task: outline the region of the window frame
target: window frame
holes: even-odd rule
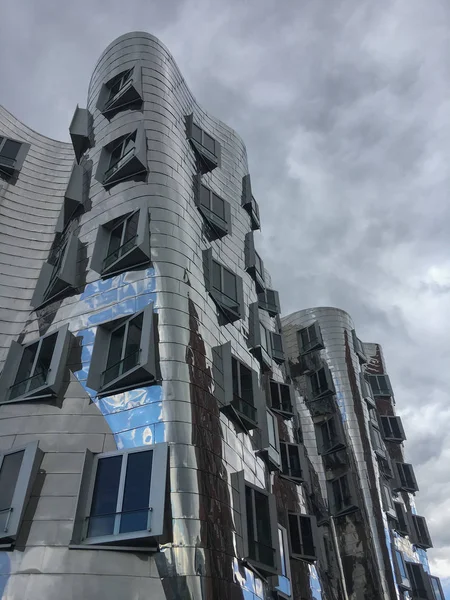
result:
[[[282,382],[275,381],[274,379],[268,379],[266,386],[267,394],[267,403],[271,410],[281,415],[285,419],[291,419],[294,415],[294,407],[295,403],[293,397],[294,392],[293,385]],[[283,404],[282,391],[282,387],[288,389],[289,393],[289,405]],[[277,388],[277,394],[279,402],[274,403],[274,389]]]
[[[152,385],[157,382],[159,374],[157,370],[156,358],[157,352],[156,329],[154,323],[154,306],[152,301],[143,309],[131,314],[98,325],[93,348],[90,366],[86,383],[88,387],[97,392],[97,398],[126,391],[139,387]],[[104,379],[104,374],[107,369],[107,363],[112,333],[124,324],[137,318],[141,313],[143,317],[138,364],[105,384]]]
[[[9,512],[4,528],[0,530],[0,544],[3,545],[13,544],[18,536],[20,528],[22,524],[23,518],[42,460],[44,453],[39,447],[39,441],[36,440],[25,445],[14,447],[0,452],[0,472],[5,455],[6,456],[20,452],[24,453],[12,495],[10,508],[2,510],[2,512]]]
[[[410,561],[405,561],[409,582],[410,580],[412,598],[423,599],[430,599],[434,596],[428,573],[425,572],[422,564]],[[420,576],[420,582],[418,580]],[[420,593],[424,591],[424,594]]]
[[[335,394],[335,390],[334,385],[331,374],[328,368],[324,365],[318,369],[310,374],[308,377],[312,400],[318,399],[326,396]],[[319,374],[322,370],[325,375],[325,379],[327,387],[323,389],[320,388],[320,378]],[[313,383],[313,378],[315,378],[317,384],[317,389],[315,386]],[[316,394],[316,388],[318,392]]]
[[[284,348],[284,343],[282,334],[278,332],[270,331],[271,343],[271,355],[273,360],[278,364],[283,364],[286,359]],[[276,340],[279,340],[281,348],[281,350],[279,350],[275,347],[276,345]]]
[[[403,490],[410,493],[414,493],[420,490],[419,489],[415,476],[412,464],[396,461],[396,472],[397,476],[395,479],[396,489]]]
[[[426,550],[433,547],[433,545],[425,517],[415,514],[411,514],[412,534],[413,541],[414,545],[421,548]]]
[[[300,355],[307,354],[314,351],[324,349],[324,345],[320,327],[318,321],[314,321],[313,323],[308,326],[302,328],[297,331],[297,342],[299,350]],[[308,344],[304,344],[302,337],[302,332],[306,332],[308,339]],[[311,333],[313,330],[315,337],[311,339]]]
[[[121,549],[133,551],[136,547],[120,545],[130,541],[137,540],[137,547],[143,539],[155,543],[155,539],[163,535],[165,522],[164,513],[166,498],[166,493],[169,443],[158,443],[145,446],[131,448],[103,453],[94,454],[90,450],[86,450],[85,458],[76,505],[76,513],[71,541],[70,545],[89,547],[101,546],[105,549]],[[91,538],[87,536],[88,521],[91,516],[93,497],[99,460],[116,456],[122,456],[116,508],[123,502],[123,496],[125,485],[126,468],[129,455],[152,450],[153,454],[149,496],[149,515],[151,515],[151,525],[149,529],[136,532],[116,533]],[[157,549],[156,545],[150,546],[148,550]],[[116,518],[115,529],[120,521]],[[139,549],[148,548],[140,546]],[[122,514],[119,510],[116,514]]]
[[[20,172],[27,154],[31,146],[27,143],[2,135],[0,137],[0,177],[9,180]],[[20,144],[18,151],[14,159],[2,155],[2,150],[8,141]]]
[[[411,585],[409,579],[406,565],[406,561],[404,560],[403,553],[399,550],[393,546],[393,551],[394,573],[395,571],[397,585],[404,589],[411,590]],[[401,563],[401,568],[399,563]]]
[[[440,580],[440,578],[436,576],[429,575],[430,580],[430,584],[433,592],[434,598],[434,600],[445,600],[445,598],[442,586]],[[433,584],[434,581],[436,583],[437,591],[439,595],[439,598],[436,594],[435,586]]]
[[[351,331],[354,351],[357,355],[360,363],[361,364],[367,363],[367,357],[365,354],[361,340],[357,337],[355,329],[352,329]]]
[[[384,439],[391,442],[401,443],[407,439],[404,430],[401,420],[400,416],[390,415],[380,415],[381,427],[381,431],[382,429]],[[393,421],[398,429],[399,436],[397,435],[392,426]]]
[[[66,369],[69,350],[73,337],[69,329],[69,323],[60,328],[46,333],[44,336],[22,345],[12,340],[0,378],[0,398],[6,398],[0,401],[0,405],[58,396],[62,388],[63,378]],[[11,398],[11,388],[20,384],[36,376],[36,373],[21,381],[16,382],[17,374],[25,351],[28,347],[39,344],[33,362],[33,372],[44,340],[56,334],[56,339],[49,367],[45,376],[45,382],[37,387]]]
[[[359,379],[362,398],[364,399],[367,404],[369,408],[376,408],[376,403],[373,394],[371,386],[368,381],[363,371],[361,371],[359,375]]]
[[[319,558],[318,555],[319,546],[316,516],[288,511],[287,516],[289,535],[289,546],[291,559],[302,560],[310,563],[314,562]],[[296,553],[293,549],[291,523],[294,519],[290,517],[296,517],[298,535],[303,551],[305,544],[304,540],[305,536],[304,527],[302,524],[308,522],[311,529],[311,541],[314,547],[314,553],[310,554],[306,552]]]
[[[307,475],[307,461],[305,447],[301,444],[292,442],[280,441],[280,449],[281,467],[279,476],[295,483],[300,484],[306,481]],[[291,465],[291,453],[289,452],[289,448],[296,448],[297,452],[297,458],[300,469],[300,471],[296,471]],[[286,455],[286,461],[282,460]]]
[[[392,397],[393,395],[392,387],[390,383],[390,377],[386,374],[370,374],[366,372],[366,378],[371,388],[374,397]],[[386,386],[382,388],[379,383],[379,379],[384,379]],[[376,382],[376,386],[372,385],[372,382]],[[376,389],[373,388],[376,387]]]
[[[231,222],[231,208],[230,203],[220,196],[209,187],[202,182],[201,174],[197,174],[194,179],[195,181],[195,187],[194,200],[197,207],[208,227],[208,234],[210,239],[219,239],[227,235],[231,235],[232,231]],[[224,211],[223,219],[218,213],[214,211],[214,197],[216,197],[223,203]],[[208,193],[208,207],[202,203],[202,188]]]
[[[339,414],[336,411],[325,418],[315,422],[317,447],[318,453],[322,456],[326,456],[344,449],[347,447],[343,425]],[[335,430],[335,441],[329,445],[325,443],[328,439],[332,441],[332,435],[330,435],[330,429],[329,424],[332,423]],[[327,435],[324,437],[324,427],[326,427]]]
[[[376,455],[381,457],[386,459],[386,449],[383,442],[383,438],[380,431],[378,427],[376,427],[372,421],[369,425],[371,441],[372,441],[372,448]]]
[[[260,319],[258,303],[254,302],[249,305],[249,326],[248,345],[251,353],[259,360],[261,367],[264,371],[272,371],[272,362],[271,333],[262,322]]]
[[[85,170],[80,164],[74,164],[65,193],[62,207],[55,229],[56,233],[62,233],[79,211],[81,213],[84,208],[84,182]]]
[[[384,510],[388,517],[392,519],[397,520],[397,515],[394,503],[395,502],[392,493],[390,486],[382,479],[380,483],[381,489],[382,499],[382,503]]]
[[[106,223],[99,225],[97,233],[91,260],[90,268],[101,275],[103,279],[108,278],[120,273],[137,269],[151,264],[150,223],[150,215],[147,207],[144,205],[136,208],[126,213],[119,215]],[[110,244],[112,232],[122,223],[131,220],[137,212],[138,214],[138,219],[136,236],[134,237],[135,243],[129,247],[127,251],[117,257],[117,259],[105,267],[105,262],[108,257],[107,254]],[[132,241],[129,240],[114,252],[117,253]]]
[[[96,107],[109,120],[118,113],[127,108],[131,110],[141,108],[143,101],[142,74],[142,65],[141,61],[137,61],[132,66],[125,69],[122,67],[111,77],[101,87]],[[124,78],[129,72],[132,75],[126,80],[125,84],[121,86],[113,96],[111,94],[111,89],[119,80]]]
[[[395,520],[394,529],[397,533],[403,537],[410,535],[410,530],[407,516],[407,512],[405,507],[403,503],[399,501],[393,500],[394,509],[395,513]]]
[[[83,155],[91,146],[90,132],[92,124],[92,116],[89,110],[81,108],[77,105],[69,127],[69,131],[77,163],[79,164],[80,160]]]
[[[329,480],[327,480],[328,493],[330,512],[335,517],[343,516],[359,510],[359,507],[357,503],[356,487],[351,472],[346,472],[339,476]],[[334,483],[344,479],[347,481],[350,503],[345,504],[340,508],[338,508],[334,492]],[[342,491],[342,486],[340,486],[341,495],[343,496]]]
[[[221,145],[218,140],[207,132],[194,121],[193,112],[185,117],[186,127],[186,135],[201,163],[203,173],[211,171],[215,168],[221,166]],[[212,139],[214,143],[214,153],[204,144],[205,135]],[[195,127],[200,131],[200,139],[197,139],[195,135]]]
[[[280,599],[284,599],[288,600],[292,598],[292,584],[289,545],[289,536],[286,528],[278,523],[278,546],[280,549],[280,575],[271,577],[271,582],[275,592],[277,600]],[[287,592],[281,589],[280,580],[283,578],[289,582],[289,591]],[[284,563],[285,575],[283,575],[283,565]]]
[[[250,217],[250,223],[252,232],[260,229],[260,218],[259,207],[257,202],[253,196],[252,191],[250,174],[248,174],[243,177],[242,182],[242,186],[241,205]]]
[[[255,247],[253,231],[249,231],[245,237],[245,270],[252,278],[255,284],[257,294],[258,294],[264,291],[266,286],[265,281],[265,272],[264,263],[260,256],[256,250]]]
[[[276,471],[280,470],[281,464],[281,456],[278,421],[277,416],[268,408],[262,404],[260,404],[260,414],[258,418],[260,434],[259,448],[256,453],[263,458],[267,465],[269,471]],[[273,428],[273,444],[271,440],[270,429]]]
[[[222,263],[213,257],[212,248],[203,250],[203,265],[204,271],[205,287],[219,309],[221,318],[219,320],[221,325],[234,322],[243,318],[244,314],[243,284],[242,279],[238,274],[232,271]],[[213,272],[214,264],[218,265],[220,269],[221,288],[223,288],[224,276],[224,270],[235,277],[236,293],[236,301],[234,302],[233,298],[223,291],[214,287],[213,282]]]
[[[262,292],[258,293],[258,305],[260,309],[268,312],[269,316],[276,317],[281,311],[280,306],[279,295],[278,291],[274,290],[270,288],[265,288]],[[269,301],[267,297],[269,293],[273,295],[273,301]]]

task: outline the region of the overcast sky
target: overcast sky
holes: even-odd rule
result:
[[[68,141],[68,126],[77,102],[85,107],[88,82],[98,56],[115,37],[131,30],[145,30],[159,37],[168,46],[199,103],[239,132],[247,145],[253,188],[262,213],[262,232],[257,241],[276,288],[281,292],[283,314],[311,306],[328,305],[344,308],[352,315],[360,338],[381,343],[408,438],[405,457],[414,464],[421,491],[417,498],[418,513],[427,517],[435,547],[429,553],[434,574],[450,578],[450,258],[450,4],[445,0],[172,0],[80,0],[76,3],[57,0],[23,0],[3,6],[0,27],[0,102],[26,124],[48,136]]]

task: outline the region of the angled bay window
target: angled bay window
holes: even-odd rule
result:
[[[260,437],[259,449],[257,452],[265,461],[270,471],[279,470],[281,464],[280,453],[280,446],[278,424],[277,417],[269,410],[261,404],[260,407],[260,415],[259,419]]]
[[[348,473],[327,482],[330,511],[333,516],[341,516],[358,510],[358,505],[355,485],[351,473]]]
[[[221,165],[221,144],[195,123],[193,118],[193,114],[191,114],[186,117],[186,134],[196,153],[201,162],[203,173],[208,172]]]
[[[271,355],[275,362],[279,364],[284,363],[285,359],[285,355],[284,351],[282,335],[275,332],[271,332]]]
[[[108,81],[102,86],[97,104],[97,108],[108,118],[112,118],[118,112],[125,109],[135,109],[140,107],[143,101],[142,82],[142,68],[139,62],[133,67],[120,72]]]
[[[402,588],[406,589],[410,589],[411,586],[405,562],[401,551],[394,549],[394,556],[395,558],[394,563],[394,567],[396,578],[397,584]]]
[[[267,397],[267,401],[270,408],[285,418],[289,419],[294,415],[293,402],[293,386],[280,382],[270,380],[267,389],[268,394]]]
[[[25,158],[30,148],[30,144],[14,140],[0,136],[0,176],[7,180],[8,180],[19,173],[22,167]]]
[[[274,575],[280,573],[280,554],[278,544],[277,514],[275,497],[263,489],[248,483],[244,478],[244,471],[231,474],[234,499],[234,504],[240,516],[240,521],[237,525],[238,536],[237,540],[238,548],[238,554],[251,566],[264,575]]]
[[[395,514],[396,522],[394,525],[394,528],[400,535],[405,536],[409,535],[409,530],[406,510],[404,504],[401,502],[393,502]]]
[[[245,239],[245,266],[246,270],[252,277],[255,283],[257,293],[263,292],[265,287],[265,281],[264,264],[258,253],[256,252],[254,243],[253,232],[247,232]]]
[[[307,468],[307,464],[305,450],[303,445],[286,442],[280,442],[281,460],[281,471],[280,475],[287,479],[294,481],[296,483],[301,483],[305,480]]]
[[[17,536],[33,485],[43,457],[43,452],[37,447],[39,442],[35,441],[23,447],[14,448],[0,454],[0,544],[13,543]]]
[[[141,385],[149,385],[155,382],[157,376],[155,355],[156,341],[154,325],[153,303],[151,303],[141,311],[130,316],[124,317],[99,325],[97,329],[87,381],[88,386],[97,392],[98,397],[129,390]]]
[[[395,485],[396,489],[400,489],[408,492],[413,493],[419,490],[412,465],[408,463],[396,462],[396,470],[397,476]]]
[[[445,600],[445,598],[443,590],[439,578],[435,576],[430,576],[430,581],[434,596],[433,600]]]
[[[288,518],[289,530],[290,554],[292,558],[299,559],[309,562],[314,562],[318,557],[318,541],[317,524],[314,516],[288,512]]]
[[[351,333],[352,335],[353,345],[354,351],[357,355],[359,359],[360,364],[366,363],[367,362],[367,358],[364,351],[362,342],[359,339],[356,334],[355,330],[353,329]]]
[[[279,294],[277,291],[270,289],[265,289],[264,291],[258,294],[258,304],[259,308],[268,312],[271,317],[275,317],[276,315],[280,314],[280,307]]]
[[[56,227],[56,232],[62,232],[74,216],[78,210],[83,208],[84,170],[82,166],[76,164],[73,168],[65,194],[63,203]]]
[[[323,342],[319,325],[316,321],[313,324],[298,331],[297,335],[300,354],[305,354],[315,350],[319,350],[324,348]]]
[[[429,575],[426,573],[422,564],[406,561],[407,573],[411,588],[411,596],[413,600],[434,600],[433,596],[433,592]]]
[[[251,186],[251,179],[249,173],[243,177],[242,184],[242,192],[241,205],[246,211],[249,215],[251,220],[251,229],[256,230],[260,229],[260,221],[259,208],[258,204],[253,196]]]
[[[91,268],[105,277],[148,264],[151,260],[149,224],[149,216],[147,208],[143,208],[124,214],[111,221],[99,226],[91,262]]]
[[[213,348],[213,369],[215,388],[215,395],[220,403],[220,410],[239,426],[246,430],[255,429],[258,425],[258,412],[262,404],[261,393],[259,388],[258,373],[233,356],[231,352],[231,342]]]
[[[55,247],[51,253],[48,260],[43,264],[30,304],[35,308],[39,307],[46,303],[57,299],[64,295],[75,291],[77,287],[77,269],[78,253],[80,244],[78,239],[73,233]]]
[[[260,362],[263,369],[271,369],[272,363],[271,332],[267,330],[265,326],[260,321],[258,303],[255,302],[249,305],[249,333],[248,344],[251,352]]]
[[[72,541],[73,545],[85,544],[129,547],[150,546],[156,550],[157,538],[164,533],[164,507],[165,503],[168,445],[163,443],[122,451],[95,455],[87,449],[78,499]]]
[[[334,413],[324,420],[315,424],[317,445],[319,454],[324,455],[344,449],[346,446],[344,433],[341,419],[339,413]]]
[[[79,163],[82,156],[91,145],[90,137],[90,133],[92,117],[89,110],[80,108],[78,105],[72,119],[71,123],[69,127],[69,131],[77,163]]]
[[[389,377],[386,375],[374,375],[366,374],[366,377],[371,387],[374,396],[392,396],[392,389],[390,383]]]
[[[417,546],[426,549],[433,547],[433,544],[429,532],[426,521],[424,517],[413,514],[411,515],[412,529],[412,542]]]
[[[231,234],[231,211],[230,204],[202,183],[200,174],[195,177],[195,202],[198,208],[208,225],[209,237],[212,239],[218,239],[228,234]]]
[[[32,343],[22,345],[14,341],[11,344],[0,379],[0,403],[14,402],[40,398],[54,397],[60,393],[72,335],[69,331],[67,324],[61,328],[40,338]]]
[[[381,416],[380,419],[383,431],[384,439],[388,441],[397,442],[402,443],[406,438],[405,433],[403,427],[400,417],[394,416]]]
[[[214,259],[212,255],[212,248],[203,251],[203,261],[205,284],[206,289],[213,299],[220,310],[222,315],[221,324],[238,320],[244,317],[244,306],[242,278],[235,274],[221,263]]]
[[[108,144],[102,149],[95,177],[105,188],[109,188],[113,185],[125,180],[144,180],[148,172],[147,159],[147,145],[146,134],[143,123],[140,123],[137,129],[131,132],[117,138]]]
[[[331,375],[327,367],[322,367],[316,371],[309,376],[309,381],[311,389],[311,394],[313,399],[323,396],[335,393],[334,386]]]

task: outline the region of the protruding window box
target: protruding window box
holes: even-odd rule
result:
[[[386,449],[380,432],[378,428],[371,423],[370,429],[370,433],[372,442],[373,449],[377,456],[382,458],[386,458]]]
[[[405,562],[401,551],[393,548],[393,552],[395,557],[394,565],[394,569],[396,577],[396,581],[399,586],[403,589],[410,590],[411,586]]]
[[[233,322],[244,317],[244,306],[242,278],[231,271],[224,265],[213,258],[211,248],[203,251],[203,260],[205,283],[206,290],[208,291],[220,310],[222,318],[220,324],[224,324],[228,322]]]
[[[372,390],[372,389],[363,372],[360,372],[359,376],[360,380],[360,384],[361,392],[362,397],[370,408],[376,408],[376,404]]]
[[[281,465],[280,452],[280,444],[277,417],[269,410],[265,407],[260,408],[261,417],[259,418],[260,438],[259,448],[256,453],[264,459],[270,471],[274,471],[279,470]]]
[[[337,478],[327,482],[330,511],[333,516],[341,516],[349,514],[359,509],[355,484],[351,473],[347,473]]]
[[[366,377],[372,389],[374,397],[381,396],[392,396],[393,394],[392,389],[388,375],[374,375],[366,373]]]
[[[282,336],[281,334],[275,332],[271,332],[271,354],[274,361],[278,364],[283,364],[285,361],[285,355]]]
[[[257,202],[253,196],[251,186],[251,179],[249,173],[243,177],[242,184],[242,197],[241,202],[242,206],[246,211],[249,215],[251,219],[251,227],[252,231],[260,229],[260,222],[259,207]]]
[[[333,453],[343,449],[346,447],[344,431],[340,417],[336,412],[327,418],[315,424],[316,430],[316,436],[319,455],[325,455]]]
[[[411,493],[416,493],[419,489],[417,483],[412,465],[408,463],[396,462],[396,468],[395,489],[405,491]]]
[[[390,487],[383,481],[381,483],[381,487],[383,506],[384,510],[389,518],[395,521],[397,520],[397,515]]]
[[[97,329],[87,381],[87,386],[96,391],[99,397],[113,394],[132,389],[139,386],[154,384],[157,377],[155,356],[156,352],[156,341],[154,323],[153,303],[151,303],[138,313],[99,325]]]
[[[270,289],[266,289],[258,294],[258,304],[259,308],[268,312],[271,317],[275,317],[276,315],[280,314],[280,307],[279,294],[277,291]]]
[[[10,180],[19,173],[21,169],[26,156],[30,148],[30,144],[0,136],[0,176],[8,181]]]
[[[434,594],[431,585],[430,576],[426,572],[422,564],[407,561],[405,562],[407,569],[408,577],[411,587],[411,596],[413,600],[434,600]]]
[[[283,418],[288,419],[292,418],[294,414],[293,390],[293,386],[280,382],[270,380],[267,388],[268,394],[268,404],[272,411],[279,413]]]
[[[117,74],[102,86],[97,104],[97,108],[102,112],[104,116],[110,119],[121,110],[140,108],[143,102],[142,81],[142,68],[139,62],[133,67]]]
[[[264,264],[258,253],[256,252],[254,243],[253,232],[246,233],[245,244],[245,264],[246,270],[252,277],[255,283],[257,293],[263,292],[265,288],[265,279]]]
[[[362,364],[367,363],[367,358],[364,351],[363,345],[361,341],[357,336],[355,330],[352,330],[352,336],[354,352],[357,354],[360,364]]]
[[[381,416],[380,419],[383,431],[384,439],[391,442],[401,443],[406,440],[406,437],[400,417],[394,416]]]
[[[298,331],[297,334],[298,343],[300,354],[305,354],[313,351],[320,350],[324,348],[322,337],[320,329],[318,322],[315,322],[310,325]]]
[[[430,576],[430,581],[434,596],[433,600],[445,600],[444,592],[443,591],[440,580],[438,577],[434,576]]]
[[[425,549],[433,548],[433,545],[426,521],[424,517],[418,515],[412,514],[411,516],[412,528],[411,526],[412,539],[411,541],[418,547]]]
[[[56,232],[63,232],[65,228],[77,211],[83,207],[84,170],[82,166],[76,164],[73,168],[65,194],[63,204],[56,227]]]
[[[120,549],[157,551],[158,538],[164,534],[164,509],[165,505],[168,450],[168,444],[162,443],[149,446],[95,455],[87,449],[78,498],[71,546],[90,545]]]
[[[307,475],[307,462],[305,450],[303,445],[285,442],[280,442],[281,460],[281,469],[280,476],[298,484],[304,482]]]
[[[186,130],[187,138],[192,145],[197,155],[201,162],[203,174],[204,173],[211,171],[215,168],[221,166],[221,144],[195,123],[193,118],[193,114],[186,116]]]
[[[401,502],[394,501],[393,503],[395,514],[395,522],[393,528],[398,533],[403,536],[409,536],[410,534],[407,517],[407,513],[404,504]]]
[[[69,127],[69,131],[77,163],[79,163],[82,156],[91,146],[90,133],[92,117],[88,109],[82,109],[78,105],[74,113],[71,123]]]
[[[42,398],[47,398],[56,396],[60,393],[62,386],[64,371],[66,367],[69,348],[72,337],[67,324],[61,328],[44,336],[33,342],[25,345],[12,341],[0,379],[0,404]]]
[[[313,400],[320,398],[324,396],[334,394],[335,392],[334,386],[331,375],[327,367],[324,366],[319,369],[313,373],[309,376],[310,392],[311,396]]]
[[[78,281],[77,270],[78,253],[80,244],[78,239],[73,233],[57,247],[54,249],[49,258],[43,265],[32,297],[30,303],[34,308],[38,308],[49,302],[56,300],[69,293],[73,293],[76,290]]]
[[[226,344],[213,348],[213,368],[215,387],[215,394],[220,404],[220,409],[228,418],[245,431],[255,429],[258,425],[258,415],[262,402],[261,393],[259,388],[258,375],[255,371],[231,355],[231,343],[227,342]]]
[[[248,344],[250,351],[260,362],[263,370],[272,370],[272,357],[271,338],[270,331],[260,322],[258,305],[256,302],[249,305],[249,331]]]
[[[105,277],[125,271],[148,265],[151,261],[151,255],[149,225],[149,216],[147,208],[142,208],[125,214],[103,225],[99,225],[91,262],[91,268]]]
[[[251,567],[264,576],[279,575],[281,570],[280,557],[280,551],[278,545],[277,514],[275,497],[263,489],[251,484],[244,479],[244,472],[231,473],[231,481],[233,489],[234,499],[233,503],[238,512],[237,523],[237,545],[238,555]]]
[[[313,516],[288,512],[288,518],[289,530],[290,554],[292,558],[303,560],[307,562],[315,562],[318,557],[318,551],[319,545],[316,518]]]
[[[146,133],[142,122],[137,129],[116,139],[108,144],[102,149],[95,177],[107,189],[116,184],[122,181],[129,180],[144,180],[148,172],[147,159],[147,146]]]
[[[200,174],[195,177],[195,201],[198,208],[204,218],[207,225],[209,239],[219,239],[231,233],[231,211],[230,204],[202,183]]]

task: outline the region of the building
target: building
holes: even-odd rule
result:
[[[283,344],[279,299],[255,247],[253,232],[259,228],[259,207],[252,193],[244,145],[235,132],[203,110],[194,99],[167,49],[152,35],[137,32],[118,37],[102,54],[92,75],[86,108],[76,108],[70,127],[71,144],[53,141],[31,130],[0,108],[0,260],[2,267],[0,361],[0,600],[123,600],[248,600],[282,598],[317,600],[391,598],[408,579],[420,597],[441,600],[438,580],[425,576],[423,551],[413,553],[410,541],[389,533],[388,524],[403,520],[417,548],[430,545],[423,519],[411,514],[414,473],[401,460],[402,429],[392,412],[392,395],[375,394],[382,429],[372,441],[367,435],[370,421],[378,424],[373,397],[358,401],[360,357],[373,389],[384,392],[388,381],[378,347],[358,344],[348,315],[323,308],[286,317]],[[381,509],[379,484],[390,464],[401,479],[398,498]],[[394,546],[416,562],[394,578]],[[334,492],[340,474],[354,475],[351,500],[340,478],[340,500]],[[337,373],[347,359],[353,370],[341,385]],[[297,331],[306,329],[311,347],[297,346]],[[314,415],[318,405],[342,411]],[[329,480],[329,468],[335,469],[336,480]],[[335,336],[340,346],[333,355]]]

